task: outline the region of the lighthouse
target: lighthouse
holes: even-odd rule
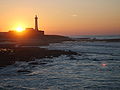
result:
[[[33,28],[27,28],[24,30],[28,32],[26,33],[30,33],[29,36],[30,34],[33,35],[35,37],[44,36],[44,31],[43,30],[39,30],[38,23],[38,16],[36,14],[34,20],[35,18],[35,27]]]
[[[38,18],[36,14],[35,19],[35,31],[39,31],[38,28]]]

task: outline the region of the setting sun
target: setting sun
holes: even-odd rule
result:
[[[16,30],[17,32],[21,32],[25,30],[21,27],[17,27]]]

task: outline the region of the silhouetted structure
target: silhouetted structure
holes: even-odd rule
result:
[[[16,38],[17,37],[24,38],[28,37],[26,38],[39,38],[43,36],[44,36],[44,31],[43,30],[39,30],[38,27],[38,18],[36,14],[35,19],[35,29],[33,28],[27,28],[20,34],[22,35],[18,35],[16,32],[16,30],[11,30],[8,32],[0,32],[0,38],[7,39]]]
[[[36,14],[35,19],[35,30],[38,31],[38,20],[37,22],[38,18]]]

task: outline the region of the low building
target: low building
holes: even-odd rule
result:
[[[39,17],[35,16],[35,29],[33,28],[26,28],[23,32],[19,33],[15,31],[17,30],[11,30],[8,32],[0,32],[0,38],[3,39],[8,39],[21,38],[32,38],[30,39],[35,38],[39,38],[43,36],[44,36],[44,31],[43,30],[39,30],[38,27],[38,18]]]

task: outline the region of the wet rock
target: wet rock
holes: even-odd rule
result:
[[[50,50],[42,48],[32,47],[19,47],[15,48],[9,48],[14,52],[10,52],[6,50],[3,54],[1,50],[0,53],[0,66],[6,66],[10,64],[13,64],[17,61],[26,61],[26,62],[30,61],[34,61],[36,59],[47,58],[45,57],[50,58],[57,57],[61,55],[77,55],[77,53],[75,52],[70,51],[56,50]],[[39,62],[41,63],[35,62],[30,63],[35,65],[42,64],[48,64],[45,62]]]
[[[40,62],[40,65],[44,65],[48,63],[46,62]]]
[[[29,65],[39,65],[39,63],[37,62],[30,62]]]
[[[16,72],[20,73],[22,72],[25,73],[31,73],[31,71],[29,70],[19,70]]]

